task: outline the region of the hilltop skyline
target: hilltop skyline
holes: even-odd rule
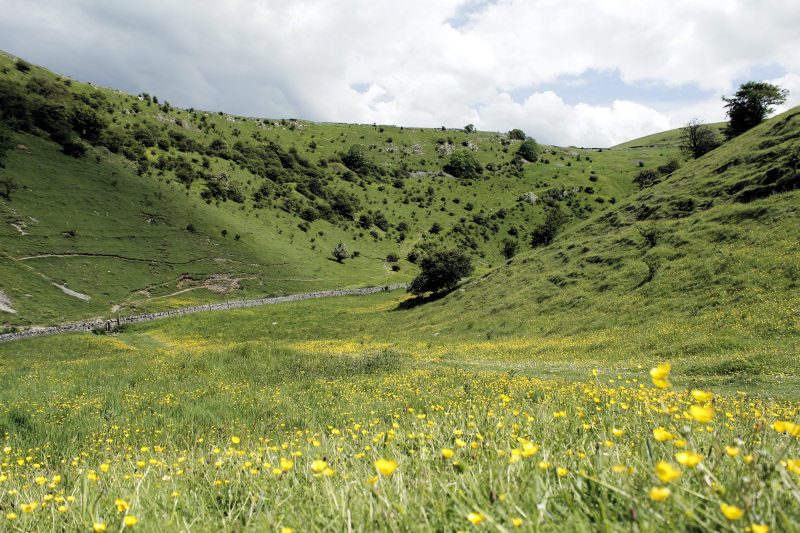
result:
[[[770,81],[791,91],[784,108],[800,104],[800,61],[794,52],[800,47],[796,11],[788,1],[775,1],[766,8],[731,2],[674,2],[667,6],[642,5],[635,2],[576,2],[566,6],[555,2],[475,1],[410,2],[386,5],[370,2],[230,2],[198,8],[184,0],[164,6],[150,1],[113,3],[0,0],[5,17],[0,23],[0,49],[74,78],[132,93],[148,92],[177,106],[272,118],[293,117],[316,121],[391,124],[426,127],[462,127],[470,122],[481,130],[504,131],[519,127],[542,143],[585,146],[608,146],[647,134],[681,126],[695,116],[708,123],[725,119],[721,95],[732,95],[739,83],[752,79]]]

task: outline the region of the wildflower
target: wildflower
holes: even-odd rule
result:
[[[388,477],[394,472],[398,465],[396,461],[379,458],[374,464],[377,471],[383,476]]]
[[[469,513],[467,516],[468,521],[475,525],[477,525],[484,521],[484,517],[482,514],[478,513]]]
[[[311,462],[310,468],[315,472],[320,472],[324,470],[327,466],[327,462],[322,460],[316,460]]]
[[[559,477],[562,477],[566,475],[568,471],[566,468],[562,467],[558,467],[556,470],[557,473]]]
[[[234,435],[235,436],[231,436],[231,442],[234,444],[238,444],[240,443],[240,439],[239,437]]]
[[[720,503],[720,508],[723,514],[727,519],[732,520],[736,520],[740,518],[744,515],[744,511],[738,507],[734,505],[728,505],[724,503]]]
[[[110,467],[108,464],[104,463],[100,465],[100,469],[102,472],[106,472],[108,471]]]
[[[538,464],[541,469],[545,469],[549,468],[550,464],[549,462],[542,461]]]
[[[667,487],[652,487],[649,491],[649,496],[652,500],[657,501],[663,501],[671,495],[671,490]]]
[[[287,472],[292,469],[294,465],[294,461],[288,459],[282,458],[281,458],[280,462],[280,466],[283,471]]]
[[[770,529],[768,525],[751,524],[750,531],[752,531],[752,533],[768,533]]]
[[[682,465],[690,467],[694,467],[703,459],[700,455],[692,451],[685,452],[680,452],[676,454],[676,460]]]
[[[452,457],[454,454],[455,453],[454,450],[446,448],[445,448],[441,450],[443,457],[448,458]]]
[[[674,468],[673,466],[666,462],[661,461],[656,464],[656,471],[658,476],[663,483],[669,482],[675,479],[680,476],[680,471]]]
[[[463,440],[459,438],[455,440],[456,445],[459,447],[465,447],[466,445],[465,441],[463,441]]]
[[[624,435],[625,434],[625,430],[624,429],[612,428],[612,434],[616,437],[620,437]]]
[[[701,423],[709,422],[714,416],[715,412],[713,408],[696,405],[692,405],[689,410],[689,412],[693,419]]]
[[[13,520],[17,518],[17,516],[14,512],[10,512],[6,514],[7,521],[8,520]]]
[[[671,365],[667,363],[654,367],[650,371],[650,375],[653,382],[658,388],[668,388],[670,385],[666,379],[670,372]]]
[[[523,444],[523,448],[521,454],[524,457],[528,457],[538,452],[539,446],[531,443],[527,442]]]
[[[293,529],[289,527],[282,527],[281,529],[281,533],[293,533]]]
[[[62,513],[67,511],[68,510],[68,506],[64,505],[61,505],[57,507],[58,512]]]
[[[704,391],[697,389],[691,391],[692,396],[697,402],[704,403],[710,401],[713,395],[712,393]]]
[[[105,531],[107,527],[105,523],[101,522],[95,522],[92,527],[93,527],[93,531],[97,532],[101,532]]]
[[[660,441],[664,441],[673,439],[674,435],[662,427],[659,427],[653,430],[653,435],[656,440]]]
[[[372,485],[376,483],[378,481],[379,477],[379,476],[376,475],[365,482],[368,485]]]
[[[117,498],[115,501],[115,505],[117,509],[118,512],[123,512],[127,511],[130,507],[129,503],[122,499]]]
[[[25,513],[29,513],[34,511],[38,506],[38,502],[32,502],[28,504],[23,504],[20,506],[21,510]]]
[[[653,378],[652,380],[655,386],[661,389],[669,388],[671,386],[669,382],[666,380],[659,379]]]
[[[329,467],[327,467],[322,471],[322,475],[328,477],[332,477],[335,473],[336,471],[333,469]]]
[[[516,517],[511,519],[511,522],[514,527],[520,527],[523,523],[523,519],[518,517]]]
[[[129,515],[125,517],[123,522],[126,527],[131,527],[135,526],[138,522],[138,520],[135,516]]]
[[[734,457],[739,454],[740,450],[740,448],[731,446],[725,446],[726,453],[730,456]]]

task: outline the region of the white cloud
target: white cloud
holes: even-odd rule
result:
[[[481,128],[504,130],[519,126],[545,143],[606,146],[663,128],[678,126],[695,116],[717,121],[724,117],[720,95],[733,93],[735,83],[754,67],[775,65],[787,74],[775,81],[792,90],[792,102],[800,103],[800,32],[796,31],[797,9],[794,0],[759,2],[728,0],[645,2],[638,0],[533,0],[500,0],[483,6],[461,0],[378,2],[371,0],[280,0],[178,1],[0,0],[0,47],[73,77],[137,93],[147,91],[176,105],[271,117],[294,116],[313,120],[392,123],[413,126],[462,126],[470,122]],[[606,105],[567,104],[556,94],[534,88],[567,75],[580,75],[589,69],[616,71],[627,83],[650,83],[660,86],[700,88],[713,94],[702,101],[674,103],[656,110],[629,97]],[[531,94],[519,104],[512,101],[508,92],[532,87]],[[448,21],[466,5],[470,15],[455,29]],[[370,87],[362,94],[350,87],[357,83]]]

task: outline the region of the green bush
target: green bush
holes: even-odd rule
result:
[[[453,249],[442,251],[435,251],[421,260],[420,264],[421,272],[410,284],[407,291],[418,296],[429,292],[438,292],[454,288],[459,283],[461,279],[471,274],[473,270],[471,257],[459,249]]]

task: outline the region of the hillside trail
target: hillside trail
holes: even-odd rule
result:
[[[4,342],[24,338],[51,335],[71,332],[90,331],[100,328],[110,332],[117,326],[125,324],[144,322],[165,318],[203,312],[244,308],[327,297],[334,297],[371,294],[408,288],[409,283],[401,284],[377,286],[355,289],[346,289],[310,292],[291,295],[251,300],[244,300],[232,301],[188,307],[175,310],[124,317],[119,317],[115,319],[98,319],[86,322],[72,323],[48,327],[34,327],[24,330],[0,335],[0,342]]]

